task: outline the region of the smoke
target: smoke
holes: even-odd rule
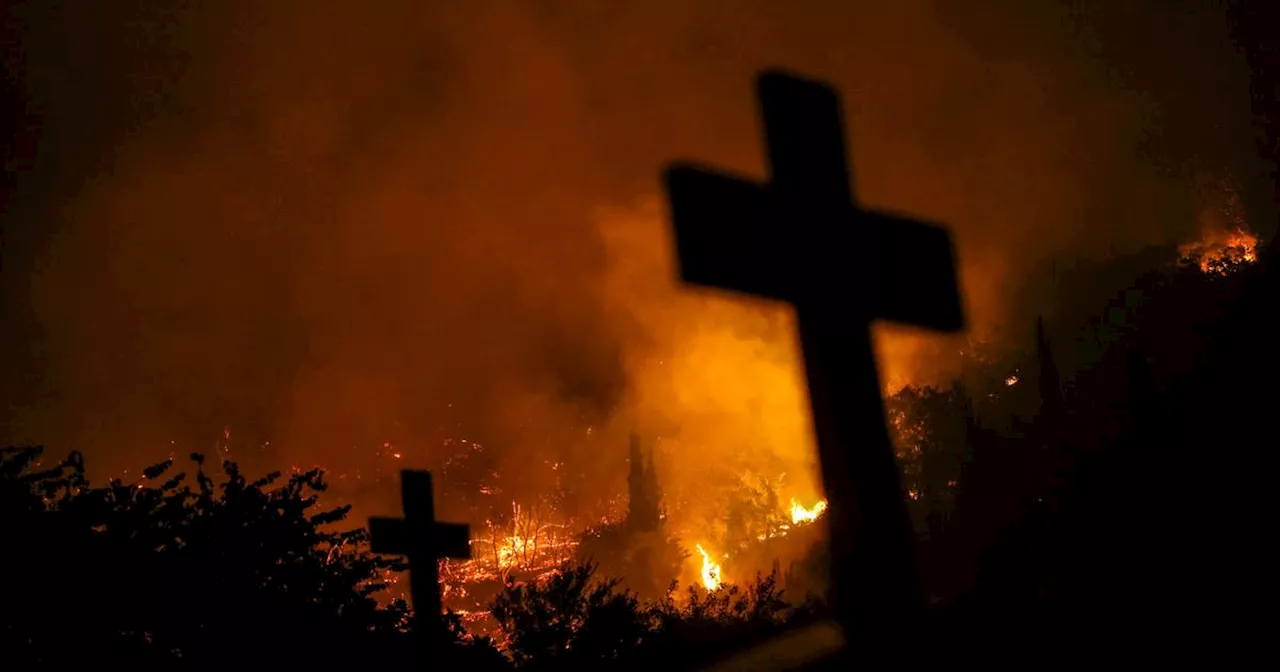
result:
[[[270,439],[272,466],[319,463],[344,471],[369,467],[374,446],[401,446],[408,463],[432,464],[443,436],[482,441],[511,469],[550,452],[598,475],[601,492],[621,488],[626,430],[667,438],[665,488],[694,490],[696,466],[730,464],[789,471],[796,496],[816,496],[813,453],[797,356],[787,309],[676,288],[657,176],[667,160],[691,158],[764,177],[750,77],[762,66],[784,66],[833,82],[845,96],[858,193],[863,202],[947,223],[958,239],[972,339],[1026,329],[1033,319],[1017,300],[1028,273],[1051,256],[1186,240],[1196,232],[1194,195],[1186,186],[1187,166],[1252,174],[1246,71],[1229,46],[1221,16],[1172,8],[1067,10],[1053,2],[592,2],[232,2],[134,2],[64,12],[34,1],[11,11],[27,26],[14,63],[39,139],[5,213],[4,267],[9,370],[0,439],[87,449],[92,463],[111,473],[209,444],[228,427],[251,446]],[[895,332],[879,340],[889,386],[944,379],[964,341]],[[517,488],[534,490],[547,484],[530,470]]]

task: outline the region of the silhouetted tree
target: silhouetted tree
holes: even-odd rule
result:
[[[507,636],[507,652],[523,669],[651,669],[654,664],[682,668],[717,657],[794,623],[813,618],[821,607],[812,603],[799,610],[787,603],[777,585],[777,575],[759,576],[749,586],[726,585],[711,593],[693,586],[678,596],[673,583],[663,598],[647,603],[625,589],[619,579],[598,576],[595,564],[570,565],[543,581],[524,584],[511,582],[493,604],[493,613]]]
[[[620,587],[620,579],[595,580],[595,564],[564,567],[545,581],[520,584],[511,581],[493,603],[491,612],[507,636],[507,651],[518,665],[535,668],[562,668],[586,664],[606,665],[622,658],[639,646],[650,628],[635,596]]]
[[[1037,381],[1041,402],[1041,414],[1044,418],[1044,422],[1054,429],[1058,428],[1063,420],[1064,404],[1059,371],[1045,329],[1043,318],[1037,318],[1035,342],[1038,371]]]
[[[659,525],[661,510],[660,494],[651,454],[646,458],[639,435],[634,433],[630,436],[629,451],[628,491],[629,495],[627,523],[631,530],[640,533],[655,531]]]
[[[586,530],[582,536],[577,555],[580,562],[601,568],[604,574],[618,578],[629,589],[646,598],[655,598],[662,594],[670,580],[678,575],[681,563],[688,555],[667,527],[661,504],[661,491],[653,465],[652,452],[646,455],[638,435],[632,433],[629,446],[628,483],[629,500],[627,518],[621,523],[596,526]]]
[[[145,469],[143,481],[91,486],[79,453],[51,468],[41,469],[41,449],[5,449],[0,456],[0,502],[7,539],[24,539],[23,550],[8,557],[0,627],[7,663],[18,669],[61,669],[110,661],[163,665],[168,669],[204,669],[234,665],[322,665],[368,663],[372,656],[400,662],[409,656],[405,603],[376,600],[389,574],[403,569],[401,562],[367,553],[365,529],[335,530],[350,508],[318,509],[317,497],[326,488],[320,470],[248,480],[233,462],[223,463],[220,483],[204,472],[202,456],[193,455],[196,466],[194,488],[181,473],[163,480],[172,464],[164,463]],[[456,653],[484,655],[481,645],[457,646]]]

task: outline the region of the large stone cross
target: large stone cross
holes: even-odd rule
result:
[[[765,72],[757,80],[771,175],[765,185],[710,169],[677,163],[665,172],[683,281],[793,303],[803,352],[824,485],[827,495],[835,606],[843,623],[872,638],[924,606],[914,564],[913,535],[885,417],[869,326],[875,318],[946,331],[957,331],[964,325],[951,238],[941,227],[858,208],[853,196],[838,94],[826,85],[778,72]]]
[[[375,553],[407,556],[410,570],[410,590],[419,642],[427,642],[436,630],[442,613],[442,607],[439,589],[439,558],[470,558],[469,529],[465,524],[439,523],[435,519],[432,481],[430,472],[406,470],[401,473],[401,484],[404,519],[374,517],[370,519],[371,550]]]

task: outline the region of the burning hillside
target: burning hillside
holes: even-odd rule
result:
[[[1206,273],[1225,275],[1240,267],[1257,261],[1257,249],[1259,241],[1255,235],[1242,228],[1238,228],[1232,231],[1209,234],[1204,240],[1182,245],[1179,249],[1184,263],[1193,265]]]
[[[776,566],[785,571],[806,559],[823,538],[824,497],[814,469],[814,452],[799,354],[792,336],[792,315],[786,307],[685,290],[674,282],[664,218],[653,203],[633,209],[608,211],[599,216],[600,233],[611,256],[601,293],[613,298],[614,322],[644,336],[619,364],[630,381],[616,408],[598,419],[562,412],[538,418],[548,407],[568,411],[568,407],[514,392],[500,416],[529,427],[523,434],[502,434],[494,442],[448,437],[433,444],[418,440],[379,442],[346,456],[346,464],[330,465],[335,500],[357,502],[357,515],[390,513],[395,504],[395,474],[402,467],[428,467],[438,474],[441,517],[471,524],[471,560],[441,562],[445,604],[473,620],[484,619],[488,603],[507,581],[541,581],[568,562],[593,560],[654,595],[673,580],[707,589],[748,580]],[[903,469],[907,498],[933,506],[953,496],[959,475],[922,473],[925,437],[940,420],[925,408],[936,400],[905,383],[939,383],[964,366],[994,371],[993,388],[981,392],[984,399],[1021,393],[1022,372],[989,358],[980,338],[963,343],[884,333],[878,340],[890,420]],[[1223,272],[1224,264],[1254,261],[1257,242],[1237,208],[1231,234],[1206,234],[1204,241],[1180,247],[1181,254],[1206,272]],[[642,465],[639,476],[628,476],[624,436],[635,426],[650,430],[643,458],[633,454],[630,465]],[[245,454],[229,428],[220,432],[217,455],[243,461]],[[636,500],[649,499],[652,506],[641,529],[637,530]],[[793,590],[817,589],[821,579],[796,575]],[[628,488],[637,479],[645,481],[643,496]],[[457,428],[442,421],[440,432],[446,435]]]
[[[421,466],[445,438],[473,437],[497,451],[523,452],[550,442],[582,464],[601,456],[581,436],[588,425],[617,440],[632,425],[697,446],[711,462],[749,445],[791,463],[758,471],[808,479],[811,448],[786,309],[675,297],[664,216],[657,204],[626,207],[652,193],[663,163],[692,155],[760,178],[760,147],[748,82],[763,65],[785,65],[826,77],[851,98],[849,136],[856,156],[858,193],[872,206],[906,210],[955,227],[967,301],[978,332],[1026,320],[1014,294],[1029,268],[1054,254],[1105,249],[1122,216],[1142,242],[1185,236],[1188,221],[1164,206],[1183,188],[1134,148],[1153,135],[1152,88],[1123,81],[1061,29],[1072,17],[1020,21],[1021,3],[987,3],[956,16],[925,0],[897,3],[829,2],[817,13],[790,3],[717,4],[650,2],[600,12],[594,3],[522,4],[392,2],[354,24],[349,3],[290,1],[270,12],[253,3],[221,3],[139,18],[140,7],[106,12],[87,23],[49,11],[14,74],[41,111],[40,178],[24,183],[5,226],[5,296],[18,303],[8,321],[2,428],[8,442],[91,447],[108,474],[164,456],[171,448],[208,450],[209,437],[229,424],[267,468],[316,463],[367,482],[377,445],[395,444],[407,466]],[[1243,125],[1221,78],[1198,71],[1218,47],[1124,15],[1112,23],[1139,22],[1146,47],[1184,75],[1171,92],[1215,107],[1186,128],[1159,117],[1165,142],[1181,127],[1179,154],[1232,146]],[[956,343],[902,336],[880,339],[887,387],[945,382],[955,370]],[[388,514],[380,496],[360,491],[362,503]],[[169,49],[181,54],[182,69],[159,67]]]
[[[473,498],[472,558],[466,561],[444,560],[440,562],[445,604],[472,619],[482,619],[489,602],[506,582],[540,581],[570,562],[597,562],[605,573],[625,579],[629,587],[656,597],[673,580],[714,590],[722,582],[751,577],[779,559],[792,563],[823,535],[818,523],[827,504],[822,499],[782,499],[777,492],[787,487],[785,473],[771,479],[758,479],[747,473],[703,489],[701,499],[664,495],[658,463],[670,470],[666,460],[655,461],[656,449],[643,450],[633,437],[628,483],[629,496],[619,503],[618,497],[603,498],[584,510],[567,509],[565,496],[575,485],[563,480],[561,489],[524,504],[509,500],[491,484],[475,486],[458,469],[463,459],[451,460],[443,473],[442,498],[445,502]],[[638,557],[653,545],[670,547],[666,564],[644,561]],[[780,541],[804,529],[806,541],[791,550],[778,545]],[[483,447],[468,443],[467,453],[483,453]],[[503,475],[492,472],[487,477],[496,483]]]
[[[443,602],[481,632],[491,627],[486,608],[502,587],[511,582],[545,581],[567,564],[595,562],[603,574],[623,578],[626,586],[650,597],[660,596],[671,581],[678,581],[677,597],[691,587],[711,591],[777,570],[782,586],[802,597],[806,592],[822,590],[824,579],[802,568],[826,539],[822,521],[828,504],[820,496],[784,494],[797,491],[783,472],[767,478],[744,472],[704,481],[695,499],[694,493],[671,494],[663,489],[663,475],[672,470],[672,452],[660,450],[661,441],[648,442],[647,449],[633,436],[626,497],[607,497],[582,510],[564,508],[573,482],[561,481],[560,489],[524,503],[507,498],[496,485],[504,476],[490,471],[479,485],[466,474],[467,457],[485,453],[484,447],[473,443],[457,443],[464,448],[445,464],[441,498],[444,502],[470,500],[474,511],[470,560],[440,560]],[[942,483],[925,482],[938,476],[921,473],[920,465],[947,421],[934,406],[947,399],[934,391],[911,388],[891,397],[888,417],[906,479],[904,496],[934,507],[955,491],[958,475],[947,475]],[[995,381],[996,390],[1015,388],[1008,377]],[[652,557],[666,546],[671,554],[665,559]]]
[[[782,64],[827,76],[850,100],[849,130],[865,202],[944,221],[955,230],[972,333],[954,340],[876,329],[885,392],[951,382],[1001,332],[1021,334],[1042,305],[1018,294],[1032,268],[1053,255],[1108,247],[1118,224],[1132,225],[1131,244],[1186,238],[1195,218],[1183,185],[1134,149],[1152,136],[1151,89],[1123,81],[1056,28],[1016,19],[1018,2],[947,17],[929,1],[833,4],[823,15],[782,3],[757,3],[753,10],[661,1],[598,12],[590,2],[548,10],[521,3],[393,3],[355,23],[348,3],[314,2],[263,12],[253,3],[214,4],[164,22],[181,33],[154,40],[155,23],[109,12],[84,25],[49,24],[19,68],[44,118],[40,178],[25,182],[14,209],[54,234],[6,234],[5,288],[28,303],[3,333],[17,355],[0,409],[5,440],[92,449],[108,474],[172,453],[208,449],[257,469],[326,467],[336,502],[355,504],[354,518],[395,512],[397,470],[426,467],[439,475],[441,517],[472,525],[472,560],[443,566],[449,603],[475,612],[503,581],[543,578],[567,559],[594,557],[659,591],[671,579],[702,587],[737,581],[804,556],[821,533],[822,497],[793,317],[788,307],[685,289],[676,284],[666,212],[649,194],[664,162],[693,155],[759,178],[761,153],[747,83],[760,66]],[[1206,272],[1219,272],[1258,254],[1237,199],[1207,208],[1205,241],[1182,251]],[[1181,154],[1230,145],[1238,117],[1217,76],[1200,80],[1201,99],[1224,106],[1195,120]],[[634,427],[653,440],[644,474],[655,477],[660,508],[631,516],[625,438]],[[911,501],[945,498],[953,478],[921,474],[918,444],[899,441]],[[1029,26],[1007,55],[987,57],[996,42],[976,24]],[[181,73],[155,72],[141,45],[183,50]],[[1186,73],[1212,55],[1152,47],[1170,66]],[[1020,394],[1020,371],[1000,370],[998,387],[980,395]],[[1168,47],[1214,43],[1142,31],[1147,44]],[[121,91],[121,106],[104,112],[81,91]],[[918,428],[891,404],[890,415],[902,436]],[[119,71],[122,64],[148,66],[146,77]],[[1178,125],[1161,117],[1165,140]]]
[[[1247,214],[1241,200],[1239,189],[1234,180],[1227,178],[1201,179],[1198,190],[1202,206],[1199,217],[1201,239],[1179,245],[1179,250],[1183,263],[1199,268],[1202,272],[1223,275],[1227,274],[1243,266],[1257,261],[1259,238],[1250,230]]]

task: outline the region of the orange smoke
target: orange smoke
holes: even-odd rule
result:
[[[764,171],[750,78],[763,66],[785,66],[831,81],[844,96],[859,199],[941,222],[956,232],[972,339],[1002,327],[1023,335],[1034,311],[1019,299],[1030,270],[1053,255],[1189,237],[1195,215],[1179,196],[1187,187],[1140,151],[1157,129],[1172,137],[1169,97],[1189,95],[1208,105],[1168,152],[1179,155],[1232,146],[1249,119],[1244,84],[1200,65],[1235,56],[1213,40],[1190,39],[1176,23],[1121,13],[1082,40],[1076,14],[1033,3],[968,3],[957,13],[931,1],[436,3],[391,0],[369,10],[334,0],[195,3],[157,0],[85,15],[31,10],[14,75],[39,118],[40,147],[3,217],[5,330],[0,439],[87,450],[91,468],[115,474],[181,451],[218,449],[255,469],[320,464],[343,476],[334,494],[357,501],[357,515],[395,512],[395,481],[375,481],[372,472],[438,464],[463,438],[488,447],[486,470],[506,474],[500,506],[528,505],[560,478],[548,464],[569,464],[587,486],[576,501],[593,502],[624,492],[626,431],[661,437],[658,468],[670,502],[688,502],[690,521],[715,509],[698,490],[712,473],[786,475],[779,494],[808,502],[820,493],[792,314],[785,307],[678,288],[657,177],[666,161],[693,158],[760,177]],[[877,327],[885,388],[947,380],[962,342]],[[1109,29],[1180,77],[1173,88],[1116,79],[1126,69],[1099,58]],[[475,515],[441,505],[443,517]],[[1220,30],[1202,17],[1194,30]]]
[[[786,305],[683,286],[677,282],[668,222],[656,198],[632,209],[600,210],[597,230],[606,250],[607,269],[599,290],[626,348],[627,394],[621,414],[624,422],[632,422],[661,437],[668,446],[669,488],[697,490],[709,465],[721,465],[762,474],[787,473],[786,496],[805,496],[821,491],[801,355],[796,338],[793,311]],[[887,394],[911,383],[942,382],[956,351],[953,339],[898,330],[878,329],[877,345]],[[965,268],[970,277],[979,278],[987,269],[974,264]]]

